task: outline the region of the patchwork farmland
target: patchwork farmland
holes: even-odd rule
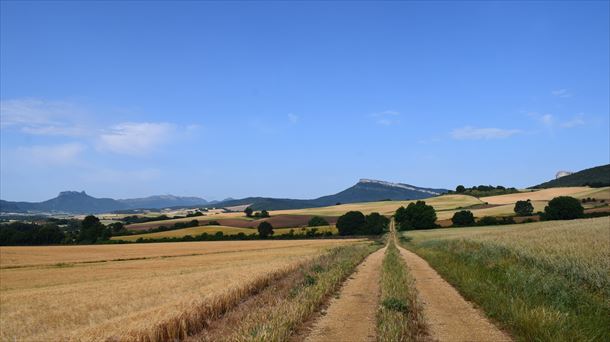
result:
[[[126,225],[137,234],[112,237],[129,243],[141,239],[178,238],[208,234],[256,236],[259,222],[273,222],[275,235],[297,234],[296,239],[67,246],[0,246],[0,340],[9,341],[69,340],[74,341],[158,341],[263,340],[324,341],[355,333],[355,340],[403,341],[450,341],[454,338],[490,340],[544,340],[563,341],[608,339],[610,284],[608,272],[610,221],[609,217],[494,226],[398,231],[393,222],[385,235],[374,238],[304,239],[309,219],[319,215],[329,223],[314,229],[337,235],[337,219],[348,211],[379,212],[390,217],[397,208],[415,201],[379,201],[294,210],[271,211],[269,218],[250,218],[235,212]],[[459,211],[468,209],[476,216],[512,216],[515,201],[531,199],[534,211],[541,211],[556,195],[568,195],[582,200],[587,212],[607,212],[610,188],[575,187],[541,190],[479,198],[456,194],[433,197],[425,201],[434,207],[441,225]],[[146,229],[198,219],[199,226],[147,233]],[[354,317],[358,319],[346,322],[346,316]],[[204,225],[213,220],[220,224]]]

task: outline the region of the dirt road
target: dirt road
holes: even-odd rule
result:
[[[432,338],[441,342],[446,341],[511,341],[510,337],[492,324],[485,315],[468,302],[423,259],[414,253],[399,246],[400,252],[410,270],[411,274],[415,279],[416,288],[423,303],[426,318]]]
[[[379,281],[382,262],[386,248],[382,248],[368,256],[363,263],[359,265],[354,273],[345,283],[341,289],[338,298],[333,298],[325,315],[313,324],[310,332],[305,341],[355,341],[376,341],[376,316],[379,298]]]

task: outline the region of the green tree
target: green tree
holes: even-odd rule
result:
[[[308,223],[308,227],[327,226],[329,225],[328,221],[323,218],[319,216],[315,216],[311,218]]]
[[[466,210],[462,210],[462,211],[457,212],[453,215],[452,220],[453,225],[456,226],[470,226],[474,225],[475,221],[474,216],[471,211]]]
[[[514,209],[514,211],[517,215],[522,216],[528,216],[532,214],[534,209],[534,208],[530,200],[528,199],[527,201],[523,201],[521,200],[516,202]]]
[[[266,218],[270,217],[270,216],[267,210],[262,210],[260,213],[260,217],[262,218]]]
[[[270,222],[264,221],[259,224],[257,229],[260,237],[262,238],[266,238],[269,236],[273,235],[273,227]]]
[[[92,215],[87,215],[81,224],[81,228],[78,239],[79,243],[94,243],[98,241],[107,240],[111,235],[110,231],[102,224],[98,218]]]
[[[359,211],[350,211],[345,214],[339,217],[336,225],[340,235],[344,236],[349,235],[354,235],[359,234],[362,230],[366,223],[365,216]]]
[[[247,207],[244,211],[244,213],[245,213],[247,217],[252,217],[253,209],[251,207]]]
[[[462,185],[458,185],[456,188],[456,193],[464,193],[466,190],[464,186]]]
[[[552,199],[544,209],[544,218],[548,220],[566,220],[580,218],[584,217],[584,209],[579,201],[575,198],[567,196],[560,196]]]
[[[398,208],[394,216],[400,230],[436,228],[435,222],[437,218],[435,210],[432,206],[426,205],[425,201],[418,201],[414,203],[412,201],[406,208],[402,207]]]
[[[367,215],[365,219],[366,221],[364,234],[371,235],[377,235],[381,234],[386,231],[389,225],[390,220],[386,217],[376,212],[374,212],[368,215]]]

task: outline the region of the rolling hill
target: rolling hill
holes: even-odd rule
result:
[[[448,191],[443,189],[424,188],[405,184],[366,179],[361,179],[358,183],[351,187],[338,193],[313,199],[299,199],[256,197],[251,197],[240,199],[228,199],[221,202],[209,202],[199,197],[182,197],[169,195],[130,199],[123,199],[97,198],[90,196],[84,192],[70,191],[61,192],[57,197],[43,202],[18,202],[0,201],[0,212],[24,213],[58,212],[76,214],[99,213],[133,209],[150,209],[173,208],[201,206],[227,207],[243,205],[250,205],[255,210],[270,210],[297,209],[326,206],[338,203],[350,203],[386,200],[406,200],[426,198],[439,195]]]
[[[558,178],[532,187],[533,188],[545,188],[564,187],[587,186],[597,187],[610,186],[610,164],[608,164],[587,169]]]

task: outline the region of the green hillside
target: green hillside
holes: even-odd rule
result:
[[[531,188],[549,188],[558,187],[581,186],[586,186],[599,187],[610,186],[610,164],[604,165],[583,170],[567,176],[556,179],[537,185]]]

